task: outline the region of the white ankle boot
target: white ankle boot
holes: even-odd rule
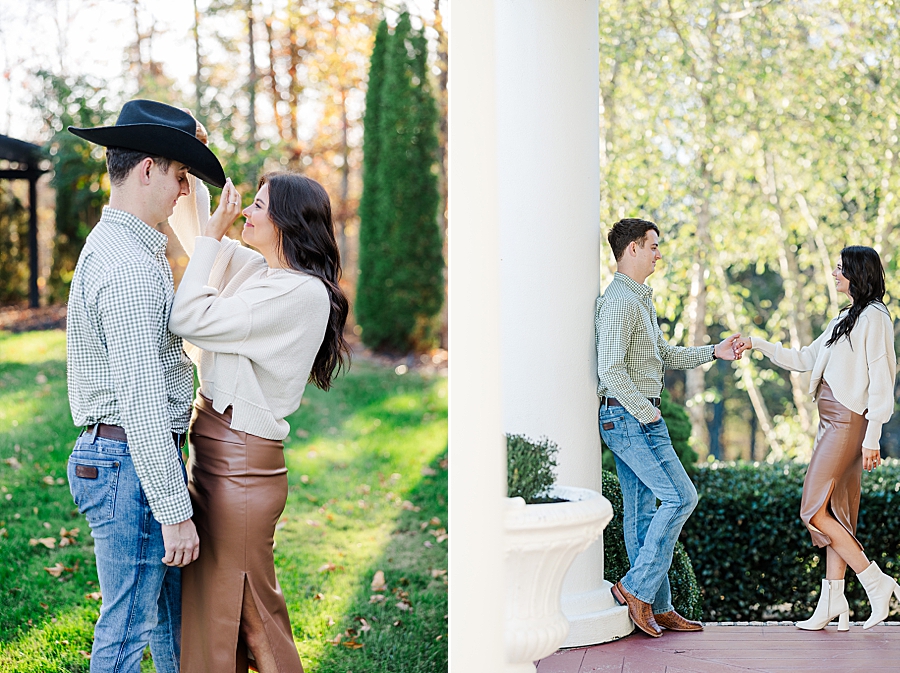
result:
[[[891,577],[882,572],[874,561],[861,573],[856,576],[862,584],[868,596],[872,610],[871,616],[864,625],[863,629],[869,629],[887,618],[889,611],[891,595],[895,595],[900,601],[900,585]]]
[[[849,631],[849,606],[844,593],[844,580],[826,580],[822,580],[822,589],[816,609],[811,617],[807,620],[795,623],[797,627],[806,630],[821,630],[835,617],[839,617],[838,626],[838,631]]]

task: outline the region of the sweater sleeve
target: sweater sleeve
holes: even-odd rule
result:
[[[220,347],[212,350],[223,352],[235,352],[249,333],[251,318],[249,305],[237,294],[229,298],[221,297],[218,290],[208,284],[210,273],[222,246],[219,241],[208,237],[196,237],[194,251],[175,296],[169,321],[170,330],[198,347],[209,350],[207,343],[214,340]]]
[[[758,349],[774,363],[783,368],[794,371],[811,371],[830,330],[826,329],[811,345],[796,349],[786,348],[780,343],[771,343],[759,337],[751,337],[752,347]]]
[[[863,443],[863,448],[879,450],[882,427],[891,417],[894,406],[894,381],[896,373],[896,359],[893,341],[893,332],[890,319],[884,316],[883,320],[868,320],[865,343],[869,385],[867,390],[868,408],[867,414],[868,424]]]
[[[179,198],[168,222],[189,258],[193,255],[195,238],[201,235],[202,229],[210,217],[210,194],[204,183],[189,173],[188,178],[191,190],[190,194]]]
[[[284,297],[294,289],[312,279],[308,277],[278,277],[245,283],[233,296],[222,297],[217,289],[207,284],[210,272],[216,261],[221,243],[212,238],[197,237],[194,254],[189,263],[175,297],[169,323],[171,331],[198,347],[210,352],[239,354],[253,359],[259,347],[257,342],[264,341],[271,347],[271,336],[284,332],[287,324],[296,325],[297,317],[291,313]]]

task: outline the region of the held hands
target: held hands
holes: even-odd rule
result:
[[[880,450],[876,449],[872,449],[862,448],[863,469],[870,472],[880,466],[881,462]]]
[[[737,349],[736,344],[741,341],[739,332],[727,338],[718,344],[715,345],[714,350],[715,355],[719,359],[730,361],[740,359],[742,351]]]
[[[201,234],[205,236],[221,240],[224,235],[241,213],[241,198],[229,177],[221,194],[218,207],[209,219]]]
[[[167,566],[184,567],[199,557],[199,538],[191,518],[179,523],[170,525],[161,525],[166,555],[160,560]]]
[[[736,357],[735,359],[740,359],[744,351],[753,349],[751,337],[744,337],[736,340],[735,341],[732,347],[735,353]]]

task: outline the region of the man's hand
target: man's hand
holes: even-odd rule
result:
[[[880,450],[872,449],[862,448],[863,465],[863,469],[870,472],[872,470],[877,468],[881,463]]]
[[[714,346],[714,353],[718,359],[732,361],[740,358],[740,353],[735,350],[734,344],[740,339],[741,335],[738,333],[732,335]]]
[[[184,567],[199,557],[199,538],[191,518],[179,523],[170,525],[161,525],[166,555],[161,559],[164,564],[176,567]]]
[[[241,198],[229,177],[221,194],[218,207],[210,217],[201,234],[205,236],[221,240],[224,235],[241,213]]]

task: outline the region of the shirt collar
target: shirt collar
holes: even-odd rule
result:
[[[613,278],[617,279],[641,298],[652,296],[652,288],[645,284],[638,283],[633,279],[625,274],[620,272],[616,272]]]
[[[154,255],[161,250],[165,249],[168,239],[166,235],[152,227],[136,216],[126,211],[115,209],[105,205],[101,219],[124,229],[135,236],[147,251]]]

